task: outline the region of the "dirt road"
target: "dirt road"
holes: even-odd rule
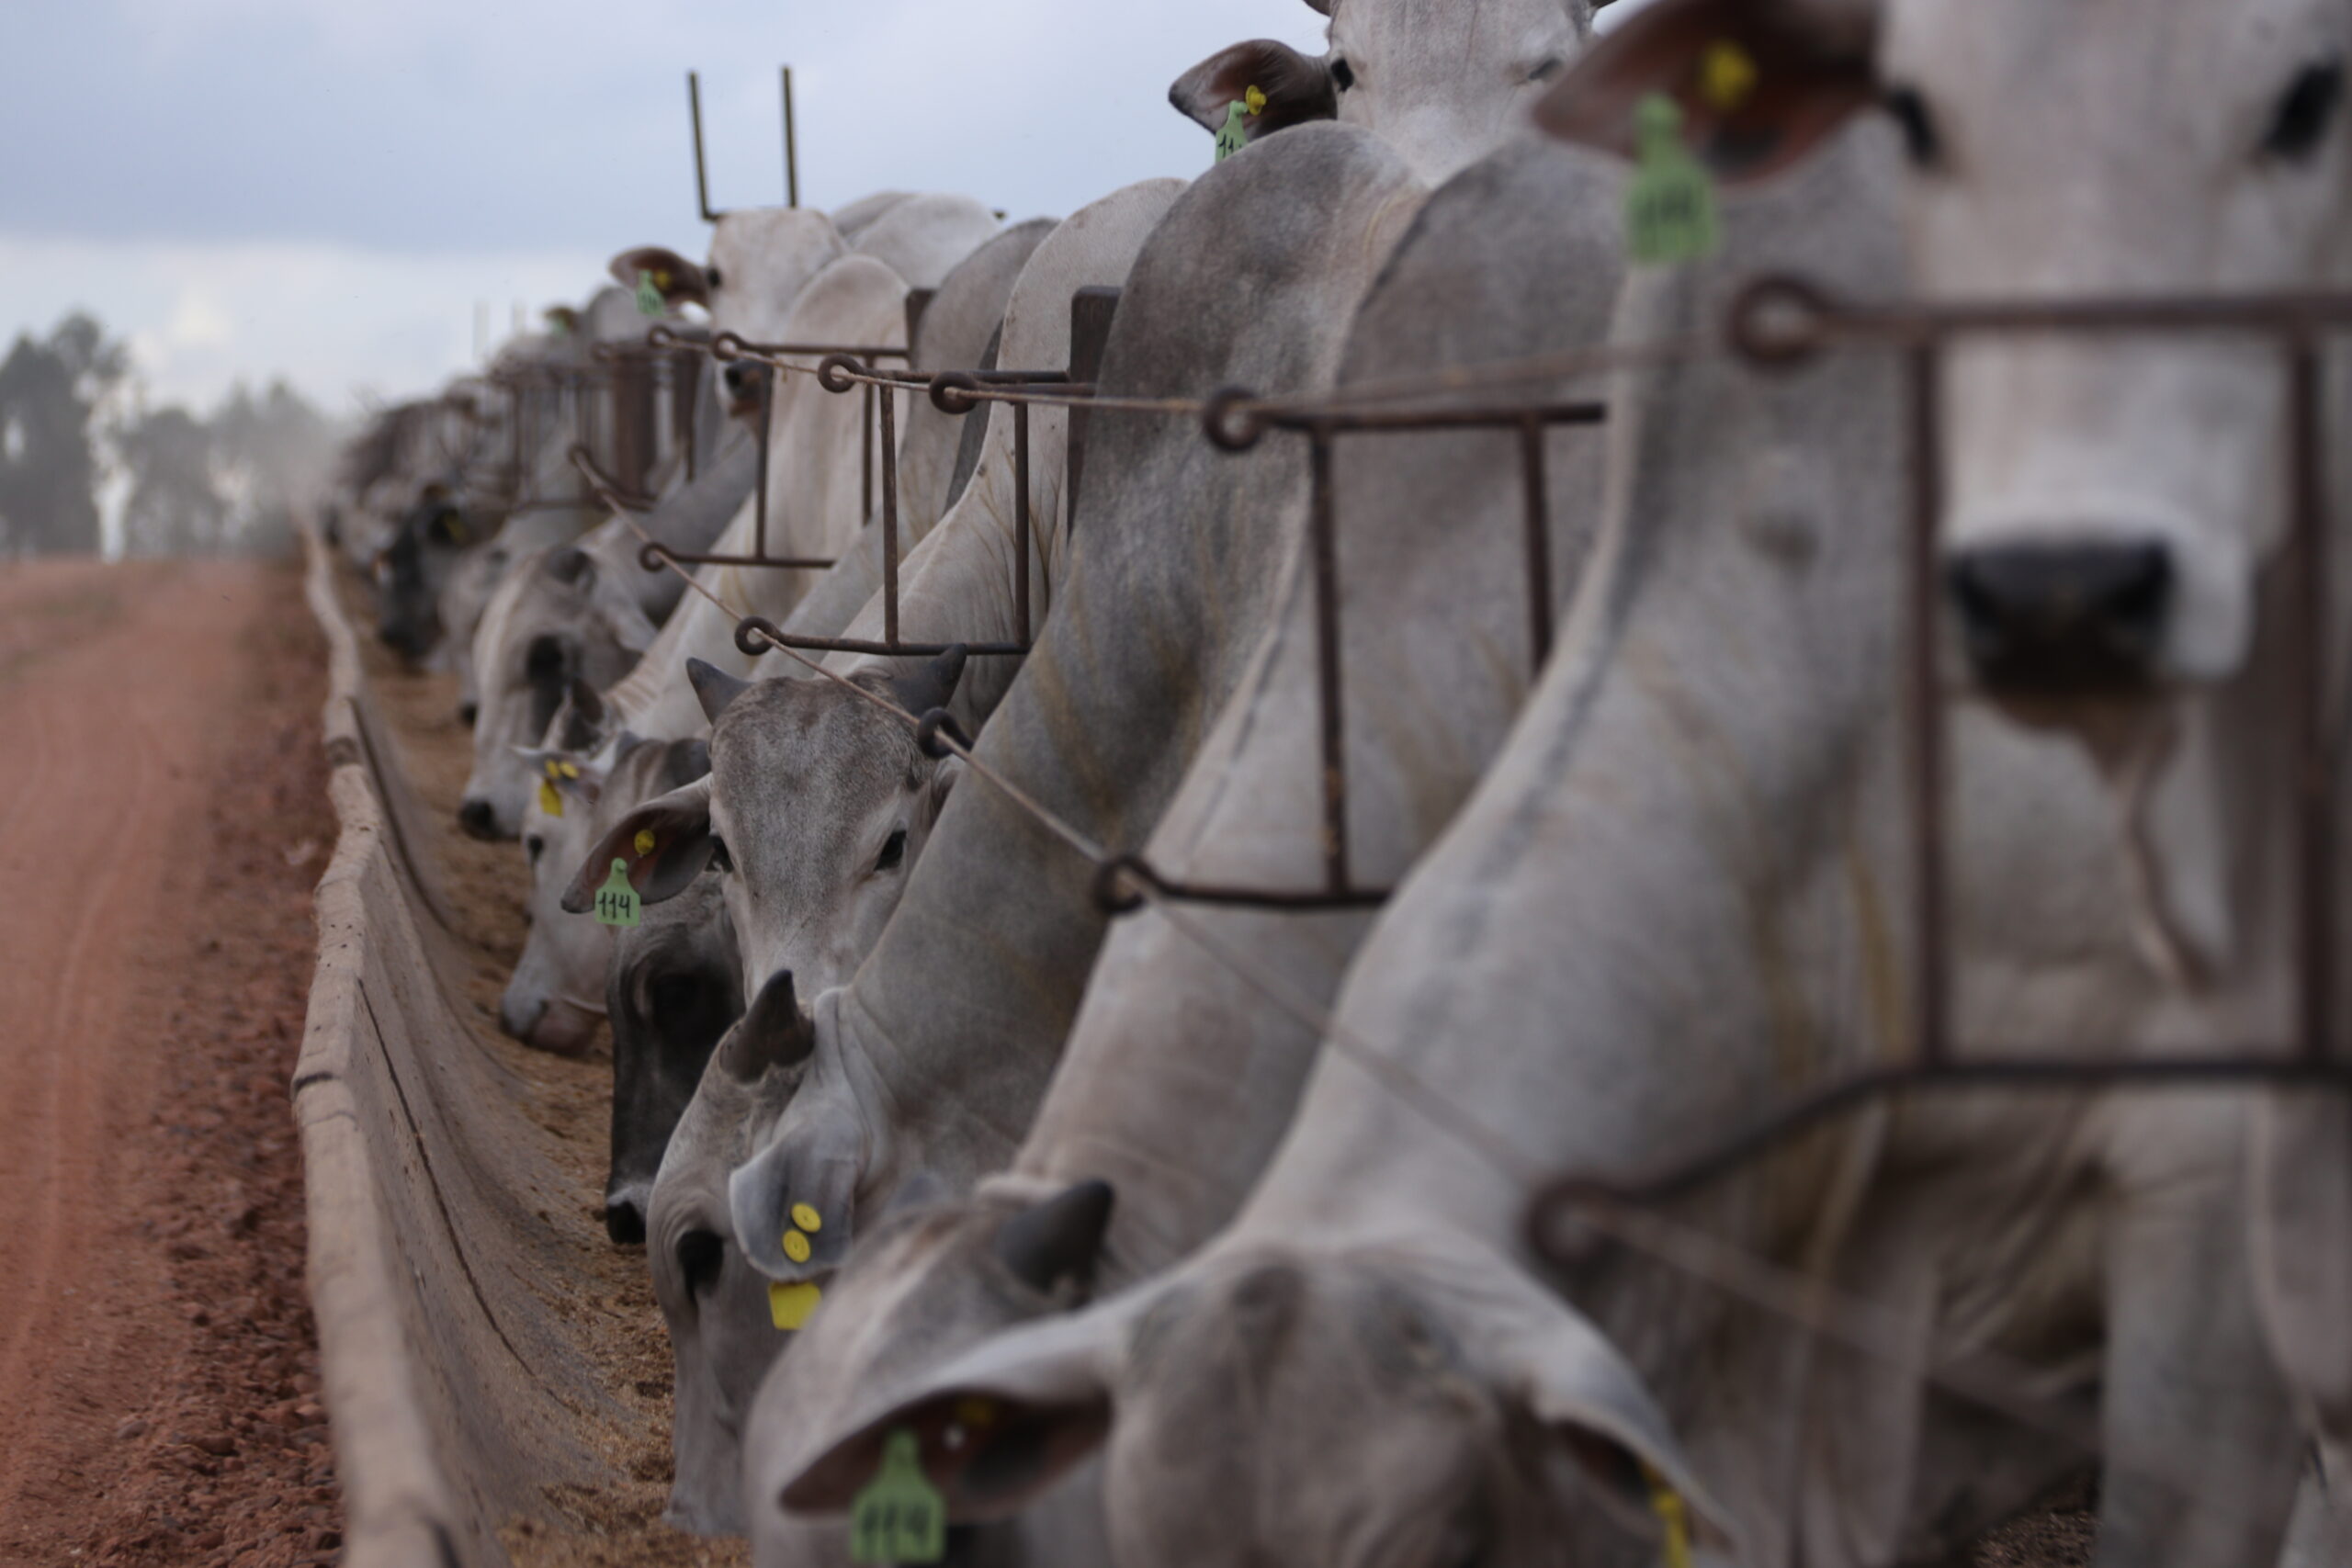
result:
[[[302,1300],[300,1171],[285,1084],[300,1035],[311,944],[308,894],[333,844],[315,734],[324,659],[289,569],[218,563],[100,564],[74,561],[0,567],[0,1190],[10,1201],[0,1228],[0,1562],[97,1562],[284,1564],[332,1558],[338,1529],[309,1320]]]

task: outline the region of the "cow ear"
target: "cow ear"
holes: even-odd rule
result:
[[[542,781],[546,789],[554,791],[563,805],[592,810],[599,798],[605,773],[572,751],[561,749],[516,746],[512,749],[534,778]],[[533,809],[545,809],[545,797],[535,791]]]
[[[773,1143],[733,1172],[729,1184],[730,1218],[745,1260],[769,1279],[789,1283],[810,1281],[839,1269],[846,1261],[854,1235],[854,1201],[865,1168],[865,1141],[860,1112],[849,1087],[823,1072],[821,1063],[800,1084],[779,1123]],[[817,1046],[812,1020],[786,1048],[800,1050],[804,1063]]]
[[[1760,179],[1797,163],[1879,96],[1873,69],[1879,0],[1658,0],[1590,44],[1536,107],[1537,125],[1555,137],[1630,157],[1636,151],[1636,109],[1651,95],[1664,95],[1679,104],[1685,141],[1718,177],[1735,184]]]
[[[1521,1309],[1506,1330],[1492,1340],[1500,1390],[1551,1435],[1613,1517],[1635,1531],[1652,1530],[1660,1502],[1668,1495],[1678,1498],[1692,1520],[1736,1542],[1736,1522],[1701,1485],[1664,1416],[1636,1371],[1589,1320],[1521,1279],[1507,1293],[1519,1297]]]
[[[702,266],[663,247],[639,247],[619,253],[609,262],[609,274],[621,287],[634,291],[639,288],[641,278],[650,277],[652,287],[671,307],[690,301],[708,308],[710,283]]]
[[[574,914],[588,912],[615,860],[625,862],[629,882],[645,904],[662,903],[684,891],[709,863],[716,847],[709,825],[710,784],[707,778],[655,799],[629,813],[594,846],[564,892],[561,908]]]
[[[879,1467],[885,1443],[898,1431],[913,1432],[927,1476],[942,1494],[951,1522],[979,1522],[1014,1515],[1091,1454],[1105,1439],[1113,1425],[1113,1380],[1137,1316],[1160,1292],[1147,1284],[1081,1312],[1033,1321],[987,1340],[918,1380],[910,1390],[825,1446],[783,1486],[780,1501],[787,1510],[807,1515],[846,1510]]]
[[[1179,77],[1170,88],[1170,100],[1178,110],[1214,132],[1224,129],[1231,104],[1246,100],[1253,86],[1266,101],[1261,113],[1243,117],[1246,135],[1251,140],[1309,120],[1337,118],[1339,99],[1327,61],[1306,55],[1276,40],[1259,39],[1234,45],[1212,56]]]

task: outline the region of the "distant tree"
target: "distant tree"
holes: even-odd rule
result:
[[[117,439],[132,484],[122,517],[124,553],[133,556],[220,554],[229,542],[230,504],[215,472],[213,431],[181,407],[169,406],[126,423]]]
[[[0,368],[0,554],[96,552],[100,543],[96,491],[101,469],[94,438],[94,415],[130,372],[127,346],[108,339],[95,318],[77,312],[63,319],[43,342],[21,334]]]

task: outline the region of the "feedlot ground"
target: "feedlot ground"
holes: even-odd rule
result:
[[[548,1185],[572,1196],[538,1215],[556,1231],[578,1272],[547,1281],[546,1305],[595,1367],[604,1389],[635,1418],[626,1428],[597,1425],[593,1434],[613,1479],[604,1487],[548,1486],[538,1517],[506,1520],[499,1535],[517,1568],[734,1568],[750,1561],[744,1542],[707,1540],[671,1529],[660,1521],[671,1478],[672,1360],[642,1248],[616,1248],[605,1237],[601,1202],[608,1145],[611,1072],[608,1033],[582,1058],[562,1058],[525,1047],[498,1032],[496,1006],[525,937],[525,866],[516,844],[477,842],[458,829],[455,815],[472,761],[472,735],[458,718],[456,678],[408,670],[373,637],[373,610],[362,583],[338,563],[335,581],[344,613],[358,635],[366,679],[400,749],[399,761],[429,817],[430,854],[456,927],[463,991],[451,998],[482,1049],[522,1081],[528,1115],[547,1135],[554,1164]]]
[[[334,839],[318,729],[325,656],[291,568],[246,564],[62,559],[0,566],[0,1189],[10,1196],[0,1258],[0,1563],[249,1564],[263,1568],[334,1561],[342,1527],[305,1296],[302,1187],[287,1085],[300,1041],[315,943],[310,896]]]

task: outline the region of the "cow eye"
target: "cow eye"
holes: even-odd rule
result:
[[[2303,161],[2313,152],[2331,125],[2344,92],[2344,70],[2339,61],[2308,65],[2296,77],[2280,98],[2261,145],[2263,155],[2292,161]]]
[[[904,858],[907,835],[904,829],[894,829],[888,839],[875,865],[876,872],[888,871],[899,865]]]
[[[696,1296],[707,1294],[716,1284],[724,1261],[725,1246],[721,1238],[713,1232],[696,1229],[681,1237],[676,1246],[676,1258],[680,1272],[691,1294]]]
[[[1330,65],[1330,73],[1339,91],[1344,93],[1352,89],[1357,83],[1354,70],[1345,59],[1335,59]]]
[[[735,868],[729,850],[723,840],[713,834],[711,840],[711,855],[708,864],[711,869],[723,874],[731,874]]]
[[[1528,73],[1528,81],[1535,83],[1548,82],[1559,73],[1566,63],[1560,56],[1549,56],[1534,66]]]
[[[526,853],[530,863],[534,868],[537,865],[544,852],[545,842],[542,837],[534,834],[526,840]]]
[[[1941,141],[1934,117],[1922,94],[1915,87],[1904,84],[1892,86],[1884,96],[1884,106],[1902,130],[1907,153],[1915,167],[1930,170],[1940,163],[1942,152]]]

